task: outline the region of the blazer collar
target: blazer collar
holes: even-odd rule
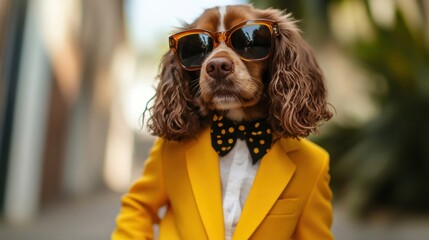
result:
[[[197,138],[190,141],[187,148],[186,155],[186,159],[189,177],[191,185],[199,212],[207,234],[207,239],[224,239],[223,211],[222,206],[221,180],[220,179],[218,156],[212,147],[210,135],[210,128],[206,128]]]
[[[292,177],[295,170],[295,166],[286,153],[298,149],[298,144],[297,140],[291,139],[281,139],[274,143],[270,150],[262,159],[256,176],[242,212],[240,219],[234,234],[233,239],[248,239],[265,217]],[[188,143],[186,154],[186,159],[189,177],[192,188],[198,209],[207,234],[208,239],[224,239],[224,231],[220,171],[219,167],[218,156],[211,146],[210,129],[206,128],[196,139],[192,140]]]

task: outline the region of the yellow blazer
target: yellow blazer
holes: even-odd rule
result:
[[[134,239],[154,239],[152,224],[159,224],[159,240],[206,240],[224,240],[224,230],[220,175],[218,156],[211,146],[209,129],[205,129],[195,139],[179,142],[161,139],[157,140],[145,165],[142,177],[138,179],[122,200],[122,207],[117,220],[117,226],[112,236],[113,240]],[[233,236],[233,240],[257,239],[268,240],[282,239],[315,240],[333,239],[330,229],[332,220],[331,193],[329,185],[329,156],[324,150],[307,140],[297,140],[284,138],[274,142],[270,150],[263,158]],[[166,206],[166,214],[160,219],[157,212],[162,206]]]

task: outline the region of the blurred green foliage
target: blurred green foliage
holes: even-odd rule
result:
[[[381,26],[375,21],[369,0],[363,0],[365,8],[373,35],[371,38],[358,38],[346,43],[341,43],[332,32],[329,16],[332,4],[343,4],[355,0],[333,0],[317,1],[313,0],[293,1],[268,1],[256,0],[254,6],[263,7],[269,6],[290,11],[299,19],[304,19],[305,24],[300,25],[306,34],[311,33],[316,25],[315,36],[310,34],[312,43],[319,39],[336,43],[342,51],[361,66],[373,76],[370,80],[375,86],[370,95],[380,110],[377,116],[362,125],[356,125],[352,118],[349,123],[331,124],[327,133],[317,138],[318,142],[331,153],[331,163],[332,185],[337,198],[344,199],[354,214],[361,217],[379,209],[392,209],[410,211],[429,211],[429,62],[429,35],[427,31],[429,8],[423,0],[412,1],[417,4],[423,24],[413,26],[407,19],[402,8],[395,5],[393,25],[387,27]]]

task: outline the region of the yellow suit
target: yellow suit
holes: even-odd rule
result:
[[[117,226],[111,238],[115,240],[132,239],[153,239],[152,223],[160,223],[159,240],[174,240],[178,239],[189,240],[223,240],[224,236],[223,214],[218,156],[212,148],[209,129],[207,129],[194,139],[178,142],[159,139],[154,146],[149,158],[146,162],[143,175],[123,198],[121,211],[117,219]],[[233,236],[233,240],[257,239],[270,240],[282,239],[315,240],[333,239],[330,229],[332,220],[331,193],[329,186],[329,156],[323,149],[306,140],[298,140],[283,138],[273,143],[269,152],[263,158]],[[157,210],[163,206],[167,207],[165,216],[159,219]]]

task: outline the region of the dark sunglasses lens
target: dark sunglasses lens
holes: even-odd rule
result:
[[[249,59],[260,59],[268,56],[270,52],[271,46],[271,34],[270,30],[267,26],[263,25],[249,25],[241,28],[235,31],[231,35],[231,42],[232,46],[238,54],[244,58]]]
[[[200,67],[205,58],[213,49],[213,41],[212,37],[206,34],[200,33],[198,34],[193,34],[182,37],[178,41],[177,53],[182,64],[187,68]]]

